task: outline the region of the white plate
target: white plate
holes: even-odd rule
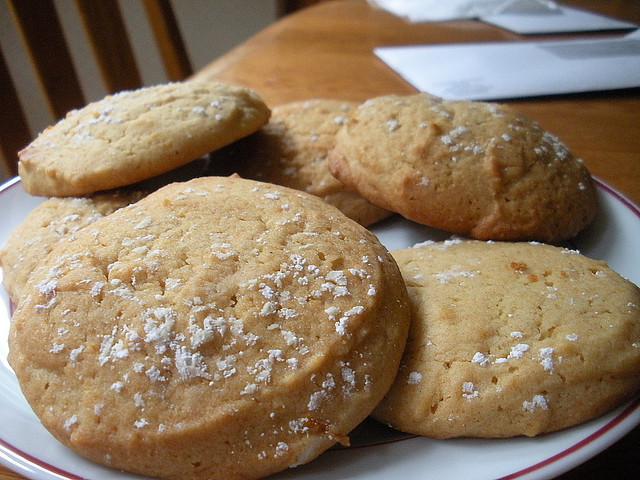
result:
[[[628,404],[593,421],[559,432],[532,438],[521,437],[503,440],[457,439],[453,440],[438,440],[400,435],[378,424],[370,423],[358,428],[352,436],[353,447],[330,450],[311,463],[269,478],[280,479],[322,479],[329,478],[386,479],[390,478],[417,479],[544,479],[554,477],[582,463],[608,447],[640,423],[640,396]],[[79,457],[55,440],[41,425],[22,396],[15,377],[6,361],[10,306],[7,294],[0,287],[0,463],[32,479],[97,479],[108,478],[135,479],[140,477],[107,469]],[[637,240],[640,236],[640,208],[610,187],[598,180],[599,212],[593,225],[570,243],[587,256],[606,260],[612,268],[640,285],[640,251]],[[15,178],[0,188],[0,244],[4,243],[10,232],[41,199],[27,195]],[[389,249],[401,248],[429,238],[439,240],[446,238],[448,234],[395,218],[372,229]]]

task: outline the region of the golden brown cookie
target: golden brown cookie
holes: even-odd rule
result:
[[[55,245],[62,242],[73,242],[78,230],[113,212],[142,198],[147,193],[139,191],[128,191],[124,190],[107,192],[87,197],[50,198],[35,207],[11,233],[7,241],[0,249],[0,265],[3,275],[3,284],[14,304],[18,303],[22,289],[32,271],[48,254]]]
[[[78,196],[131,184],[168,171],[182,165],[255,131],[268,121],[269,110],[257,94],[246,88],[227,84],[186,81],[159,85],[117,93],[73,111],[55,125],[45,130],[29,145],[19,153],[19,173],[26,191],[34,195],[49,196]]]
[[[142,474],[168,478],[257,478],[311,460],[346,435],[371,412],[394,380],[406,338],[410,313],[405,286],[393,258],[371,233],[316,197],[283,187],[238,178],[208,177],[167,186],[77,232],[75,242],[58,245],[31,277],[12,321],[9,358],[25,395],[46,428],[73,450],[99,463]]]
[[[358,103],[327,99],[311,99],[273,107],[270,121],[256,133],[214,153],[211,165],[214,172],[223,167],[225,173],[238,173],[241,177],[268,182],[300,190],[318,196],[339,209],[350,218],[365,226],[390,216],[391,212],[383,209],[365,199],[355,190],[346,186],[329,173],[327,155],[334,145],[336,133]]]
[[[409,292],[413,313],[409,339],[396,382],[375,412],[374,417],[404,431],[437,438],[531,436],[564,428],[589,420],[621,404],[637,391],[640,384],[640,289],[599,261],[590,259],[574,251],[542,244],[468,241],[431,242],[392,252],[400,267]]]
[[[409,219],[440,229],[481,239],[560,241],[574,236],[593,220],[596,209],[595,187],[587,170],[559,139],[508,106],[489,103],[443,100],[426,93],[406,96],[391,95],[372,99],[362,104],[337,134],[335,148],[330,155],[329,165],[332,174],[376,204],[399,213]]]

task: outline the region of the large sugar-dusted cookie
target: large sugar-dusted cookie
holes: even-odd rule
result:
[[[425,93],[405,96],[391,95],[370,99],[360,106],[337,134],[336,145],[329,159],[330,170],[339,179],[376,204],[399,213],[412,220],[444,230],[481,239],[558,241],[572,237],[593,220],[596,208],[595,187],[587,170],[559,139],[510,107],[491,103],[444,100]]]
[[[169,185],[77,232],[75,242],[57,245],[31,276],[11,323],[9,359],[26,397],[46,428],[73,450],[99,463],[147,475],[174,478],[255,478],[311,460],[346,435],[371,412],[394,380],[406,339],[410,314],[406,289],[393,258],[371,233],[316,197],[287,188],[238,178],[209,177]]]
[[[410,295],[413,317],[407,347],[396,382],[375,413],[376,418],[404,431],[434,437],[506,437],[518,435],[530,436],[561,429],[589,420],[623,403],[640,387],[640,289],[613,271],[603,262],[590,259],[574,251],[542,244],[468,241],[448,241],[425,244],[392,252],[400,267]]]
[[[71,112],[56,124],[43,131],[33,142],[19,152],[19,173],[25,190],[33,195],[50,196],[78,196],[131,184],[171,170],[255,131],[268,121],[270,111],[256,93],[246,88],[228,84],[187,81],[152,86],[118,93]]]

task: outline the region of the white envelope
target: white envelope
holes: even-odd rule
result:
[[[419,90],[450,99],[488,100],[640,87],[640,36],[637,31],[625,36],[611,38],[475,43],[389,47],[381,47],[374,50],[375,54],[410,83]]]

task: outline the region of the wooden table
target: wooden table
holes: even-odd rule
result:
[[[412,24],[383,11],[372,8],[363,0],[342,0],[322,3],[289,16],[275,23],[196,74],[195,78],[227,81],[253,87],[270,106],[294,100],[321,97],[361,101],[373,96],[391,93],[409,94],[416,91],[372,54],[373,47],[385,45],[480,41],[510,41],[523,39],[518,35],[474,21]],[[640,88],[620,91],[558,96],[510,101],[512,105],[564,140],[577,156],[582,157],[591,172],[622,192],[635,202],[640,204]],[[615,478],[620,479],[635,478],[640,470],[640,426],[611,447],[588,462],[559,477],[564,480]],[[564,2],[640,23],[640,4],[635,0],[570,0]],[[0,480],[25,478],[0,466]]]
[[[360,101],[373,96],[390,93],[412,93],[416,90],[371,53],[374,47],[388,45],[521,40],[522,36],[475,21],[412,24],[381,10],[369,7],[364,1],[354,0],[322,3],[289,16],[272,25],[226,55],[204,68],[195,78],[216,79],[243,84],[254,88],[270,106],[290,101],[315,97],[326,97]],[[622,191],[636,202],[640,204],[640,89],[622,91],[538,98],[508,102],[558,136],[583,160],[592,173]],[[635,0],[570,0],[565,2],[640,23],[640,4]]]

